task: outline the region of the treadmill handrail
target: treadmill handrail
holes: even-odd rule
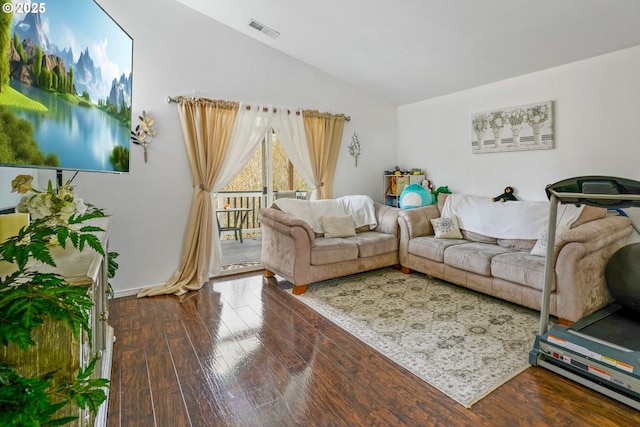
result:
[[[549,192],[553,193],[559,202],[567,202],[577,198],[577,199],[586,198],[598,200],[609,201],[640,201],[640,194],[613,194],[591,193],[578,193],[558,192],[552,188],[548,188]]]

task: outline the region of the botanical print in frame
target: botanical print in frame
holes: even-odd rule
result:
[[[472,124],[472,152],[477,154],[484,153],[550,149],[554,147],[553,123],[553,100],[540,103],[523,105],[506,109],[496,110],[473,114],[471,118]]]

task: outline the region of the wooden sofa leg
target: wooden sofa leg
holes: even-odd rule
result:
[[[403,266],[401,270],[403,273],[407,274],[411,274],[412,272],[412,270],[410,268],[406,267]]]
[[[264,277],[268,278],[276,276],[275,275],[275,273],[267,269],[264,269]]]
[[[558,322],[560,325],[567,326],[571,326],[574,322],[561,318],[558,318]]]
[[[296,295],[300,295],[305,293],[307,290],[308,289],[308,285],[294,285],[296,284],[293,285],[292,294]]]

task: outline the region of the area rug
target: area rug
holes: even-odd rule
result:
[[[261,267],[261,261],[247,261],[245,262],[239,262],[231,264],[226,264],[221,267],[222,271],[233,270],[243,269],[247,267]]]
[[[538,312],[481,294],[419,273],[405,274],[395,269],[387,268],[322,282],[310,285],[306,293],[295,297],[328,319],[467,408],[524,370],[529,366],[528,355],[538,330],[539,318]]]

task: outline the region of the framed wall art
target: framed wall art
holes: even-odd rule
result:
[[[554,145],[553,101],[540,102],[542,103],[531,104],[473,114],[471,118],[472,130],[472,152],[477,154],[486,153],[551,149]]]

